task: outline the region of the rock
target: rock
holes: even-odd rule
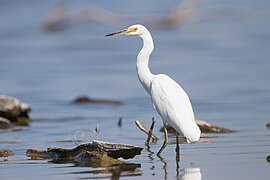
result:
[[[224,128],[217,126],[211,124],[206,122],[207,121],[197,120],[196,119],[196,123],[200,128],[202,133],[206,133],[207,134],[212,133],[216,134],[220,133],[223,134],[227,133],[231,133],[235,132],[235,131],[225,128]]]
[[[11,124],[9,120],[5,118],[0,117],[0,129],[6,129],[10,128]]]
[[[117,165],[123,164],[124,163],[120,160],[116,159],[113,158],[108,156],[105,152],[101,151],[97,152],[98,151],[88,152],[90,151],[86,151],[84,152],[83,152],[74,157],[74,161],[80,163],[84,163],[84,167],[87,164],[92,167],[105,167]]]
[[[121,144],[115,144],[99,141],[93,141],[92,143],[82,144],[73,149],[53,148],[48,148],[47,151],[40,151],[33,149],[27,149],[26,155],[30,157],[35,159],[39,158],[44,159],[51,159],[54,161],[64,161],[85,162],[90,162],[100,164],[119,164],[123,162],[116,159],[121,157],[125,159],[132,158],[140,154],[143,148],[141,147],[131,145]]]
[[[196,124],[198,125],[201,130],[202,133],[209,134],[218,134],[231,133],[235,132],[235,131],[225,128],[224,128],[217,126],[211,124],[205,121],[200,120],[196,120]],[[175,133],[175,131],[171,126],[168,125],[166,126],[168,133]],[[163,131],[163,128],[161,128],[160,131]]]
[[[106,104],[121,105],[123,104],[123,102],[118,100],[106,99],[98,99],[90,98],[86,96],[81,96],[79,97],[74,100],[73,99],[73,103],[77,104],[80,103],[95,103]]]
[[[266,125],[267,128],[270,128],[270,123],[269,121]]]
[[[22,103],[17,99],[13,97],[2,95],[0,95],[0,117],[2,117],[9,120],[10,122],[15,124],[16,125],[28,125],[30,121],[28,114],[31,110],[30,106],[28,104]]]
[[[269,164],[270,162],[270,155],[268,155],[266,159]]]
[[[15,155],[16,154],[8,150],[0,150],[0,157],[6,157]]]

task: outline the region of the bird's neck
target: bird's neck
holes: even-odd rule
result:
[[[137,61],[136,65],[137,69],[137,74],[139,79],[141,83],[148,93],[150,93],[150,87],[153,79],[155,75],[152,74],[149,68],[149,59],[152,52],[154,48],[153,41],[150,32],[147,31],[147,32],[140,36],[142,38],[143,42],[143,46],[137,57]]]

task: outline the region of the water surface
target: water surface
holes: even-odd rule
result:
[[[16,97],[32,106],[33,110],[30,115],[33,119],[29,127],[19,127],[13,132],[0,131],[0,148],[12,150],[17,155],[0,159],[0,179],[81,179],[129,177],[139,179],[153,178],[162,179],[257,179],[270,179],[270,170],[266,158],[270,153],[270,132],[265,126],[270,120],[270,86],[269,82],[270,72],[270,27],[267,1],[236,1],[220,1],[204,3],[198,6],[199,8],[225,5],[249,7],[257,16],[242,19],[210,17],[184,23],[183,25],[172,29],[151,29],[155,44],[155,51],[151,58],[151,68],[153,73],[166,73],[176,80],[189,94],[197,118],[238,131],[232,134],[217,135],[213,138],[202,138],[202,143],[181,145],[181,161],[178,165],[175,158],[174,136],[169,139],[171,143],[162,155],[163,159],[158,158],[155,154],[162,144],[163,134],[157,130],[162,126],[162,122],[152,107],[150,99],[137,80],[135,65],[136,56],[141,46],[141,41],[134,37],[104,38],[105,34],[122,29],[136,22],[131,22],[123,27],[110,27],[91,22],[59,32],[52,33],[44,32],[41,27],[42,20],[57,1],[18,1],[1,1],[0,8],[0,93]],[[146,136],[138,130],[134,123],[136,119],[149,126],[153,115],[157,121],[154,133],[161,139],[156,145],[152,145],[149,151],[145,150],[133,159],[125,160],[127,166],[106,168],[82,167],[72,163],[59,164],[44,160],[32,160],[24,155],[28,148],[43,150],[49,147],[75,148],[74,135],[77,131],[87,132],[90,137],[76,137],[83,142],[89,142],[92,138],[117,143],[127,143],[143,146]],[[105,1],[92,2],[78,1],[70,3],[69,11],[73,12],[94,4],[125,15],[146,15],[158,13],[168,13],[179,1],[166,2],[150,0],[146,2],[141,0],[129,4],[124,1],[116,1],[112,4]],[[73,105],[69,102],[79,95],[86,95],[98,98],[113,98],[124,102],[123,106],[103,105]],[[123,116],[123,126],[119,128],[116,121]],[[98,124],[99,130],[98,138],[92,131]]]

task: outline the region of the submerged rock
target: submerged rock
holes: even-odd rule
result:
[[[109,165],[120,164],[123,162],[116,158],[122,158],[126,159],[135,157],[135,156],[140,154],[143,148],[141,147],[131,145],[121,144],[115,144],[99,141],[93,141],[92,143],[82,144],[73,149],[53,148],[48,148],[47,151],[40,151],[33,149],[27,149],[26,155],[34,159],[51,159],[54,161],[66,161],[81,162],[85,162],[90,163],[93,167],[93,163],[97,165]]]
[[[7,119],[12,123],[16,125],[28,125],[30,121],[28,114],[31,110],[30,106],[28,104],[20,102],[19,100],[13,97],[2,95],[0,95],[0,117]]]
[[[0,129],[6,129],[10,128],[11,124],[9,120],[5,118],[0,117]]]
[[[0,150],[0,157],[6,157],[15,155],[16,154],[8,150]]]
[[[81,96],[79,97],[74,100],[73,99],[73,103],[77,104],[82,103],[95,103],[106,104],[121,105],[123,104],[123,102],[118,100],[108,99],[98,99],[90,98],[86,96]]]
[[[217,126],[211,124],[205,121],[200,120],[196,120],[196,123],[199,127],[200,128],[202,133],[209,134],[218,134],[231,133],[235,132],[235,131],[225,128],[224,128]],[[166,125],[166,126],[168,133],[175,133],[175,131],[170,125]],[[163,128],[161,128],[160,131],[163,131]]]

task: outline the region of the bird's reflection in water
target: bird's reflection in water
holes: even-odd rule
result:
[[[176,179],[181,180],[201,180],[202,175],[201,174],[200,168],[194,163],[190,163],[185,169],[180,169],[180,154],[176,154]],[[167,180],[168,178],[168,163],[164,158],[160,156],[160,160],[163,164],[164,174],[164,179]]]
[[[194,164],[189,164],[187,168],[183,169],[180,170],[180,175],[178,176],[177,177],[178,180],[201,180],[202,178],[201,172],[199,167],[198,167]]]

